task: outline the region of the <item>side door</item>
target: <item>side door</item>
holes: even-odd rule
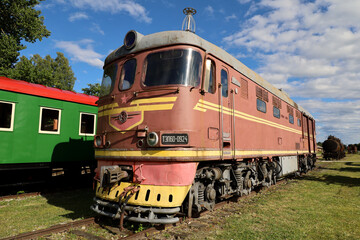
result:
[[[218,85],[219,89],[218,93],[219,95],[219,101],[220,125],[219,127],[221,134],[220,144],[221,148],[222,159],[232,158],[232,130],[231,126],[232,126],[231,122],[233,113],[232,104],[229,88],[229,70],[224,66],[220,66],[220,77],[221,83]]]
[[[311,153],[311,146],[310,142],[311,140],[310,135],[309,118],[305,115],[303,115],[303,128],[304,138],[306,141],[305,143],[307,147],[308,152]]]

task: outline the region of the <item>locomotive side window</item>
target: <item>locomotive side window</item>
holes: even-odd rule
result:
[[[257,99],[257,110],[261,112],[266,113],[266,103],[263,101],[259,99]]]
[[[13,131],[14,117],[15,107],[15,103],[5,102],[0,101],[0,131]]]
[[[280,109],[274,106],[273,109],[273,116],[280,119]]]
[[[204,88],[207,92],[211,93],[215,93],[216,89],[215,76],[215,64],[213,60],[207,59],[206,61],[206,65],[204,83]]]
[[[117,71],[117,65],[115,64],[113,64],[105,68],[101,86],[100,91],[100,97],[110,94],[113,89],[116,77]]]
[[[228,97],[228,77],[227,70],[226,72],[223,68],[221,71],[221,76],[222,92],[222,96],[224,97]]]
[[[60,127],[61,111],[60,109],[56,109],[50,108],[41,107],[40,110],[40,115],[39,132],[42,133],[59,134],[60,132]]]
[[[200,83],[200,78],[202,63],[202,58],[200,53],[195,51],[192,49],[174,49],[170,50],[152,53],[147,56],[144,65],[144,69],[143,73],[145,76],[143,82],[145,86],[177,85],[181,85],[188,86],[198,87]]]
[[[301,113],[299,111],[295,111],[296,116],[297,120],[297,124],[300,128],[301,126],[301,118],[300,120],[301,116]]]
[[[119,84],[119,90],[125,90],[129,89],[133,85],[135,76],[136,68],[136,59],[131,59],[124,63],[124,64],[121,72]]]
[[[294,124],[294,116],[290,114],[289,115],[289,123]]]
[[[79,135],[95,136],[95,114],[85,113],[80,113],[80,126]]]

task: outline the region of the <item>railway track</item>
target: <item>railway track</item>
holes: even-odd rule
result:
[[[94,218],[89,218],[64,224],[58,224],[53,226],[46,229],[29,232],[20,234],[16,236],[8,237],[1,240],[20,239],[34,239],[42,237],[61,232],[67,232],[78,236],[86,239],[97,240],[103,240],[107,238],[100,237],[79,229],[81,227],[95,224],[98,228],[108,228],[103,224]],[[117,234],[116,238],[125,240],[136,239],[147,239],[152,236],[159,234],[164,230],[168,230],[176,226],[184,224],[189,224],[194,219],[187,218],[182,216],[179,223],[174,224],[160,225],[152,227],[136,233],[132,231],[128,230],[126,231],[127,235],[123,237]],[[218,203],[215,206],[214,211],[218,211],[224,206],[228,204],[232,204],[236,203],[241,199],[251,198],[252,197],[274,187],[275,186],[283,184],[289,180],[285,179],[280,179],[277,184],[269,187],[261,187],[257,188],[248,195],[242,196],[243,197],[237,196],[229,197],[228,199]],[[0,200],[5,200],[5,199],[26,197],[39,195],[41,193],[35,192],[37,193],[31,193],[9,196],[1,197]],[[199,219],[213,212],[206,210],[201,212],[197,219]]]
[[[229,204],[235,204],[241,199],[246,199],[251,198],[263,192],[273,188],[278,185],[285,184],[288,180],[289,179],[285,178],[278,181],[277,181],[276,185],[272,185],[269,187],[259,187],[250,192],[250,194],[242,196],[234,196],[216,204],[213,211],[210,211],[206,210],[202,211],[198,217],[198,218],[180,218],[180,222],[173,224],[162,225],[161,228],[157,227],[159,228],[154,227],[147,229],[138,233],[133,234],[123,238],[118,238],[121,239],[125,240],[146,239],[152,239],[153,236],[156,240],[157,239],[154,235],[159,234],[164,230],[169,230],[172,228],[182,224],[191,225],[192,221],[199,218],[199,222],[202,217],[203,217],[214,212],[218,211],[225,206]]]
[[[28,197],[37,196],[41,195],[43,193],[39,192],[31,192],[29,193],[23,193],[15,195],[0,196],[0,201],[2,201],[12,199],[19,199]]]
[[[102,240],[106,239],[78,229],[72,229],[75,228],[79,228],[85,226],[96,224],[100,228],[106,228],[102,223],[98,221],[94,218],[90,218],[63,224],[58,224],[45,229],[23,233],[18,235],[5,238],[1,239],[3,240],[22,239],[20,240],[31,239],[35,239],[41,237],[47,236],[61,232],[68,232],[70,233],[86,239],[97,240]],[[159,233],[162,231],[184,223],[184,222],[188,222],[192,219],[187,218],[186,217],[184,221],[181,217],[181,222],[174,224],[160,225],[149,228],[137,233],[128,231],[127,232],[128,235],[124,237],[119,236],[118,239],[130,240],[135,239],[145,239],[149,236]],[[41,194],[37,192],[35,193],[26,193],[18,195],[6,196],[0,198],[0,202],[2,200],[18,198],[36,196]],[[215,211],[223,206],[231,202],[235,202],[241,197],[232,197],[227,200],[216,204]],[[199,217],[203,216],[209,213],[209,211],[205,211],[201,212]],[[250,197],[256,194],[255,190],[245,197]]]
[[[71,228],[79,227],[81,226],[93,224],[95,223],[95,219],[93,218],[87,218],[89,219],[85,219],[72,222],[65,224],[58,224],[46,229],[38,230],[20,234],[15,236],[4,238],[1,240],[11,240],[15,239],[19,240],[32,239],[37,239],[35,238],[41,237],[68,230]]]

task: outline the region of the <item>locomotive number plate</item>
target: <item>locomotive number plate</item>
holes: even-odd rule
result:
[[[162,134],[161,139],[161,143],[164,145],[181,145],[188,144],[188,134]]]

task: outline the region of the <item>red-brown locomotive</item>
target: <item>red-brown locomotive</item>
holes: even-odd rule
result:
[[[268,186],[275,183],[277,178],[298,172],[305,172],[313,167],[316,159],[315,121],[309,113],[299,106],[283,91],[276,88],[222,49],[210,43],[189,31],[174,31],[162,32],[144,36],[134,31],[130,31],[125,35],[124,45],[113,52],[106,58],[102,86],[102,95],[98,103],[99,107],[97,135],[95,139],[95,153],[98,164],[96,178],[96,197],[92,209],[100,214],[123,220],[152,223],[173,223],[179,221],[175,214],[182,212],[190,216],[194,212],[213,208],[216,202],[233,195],[248,194],[256,185]]]

